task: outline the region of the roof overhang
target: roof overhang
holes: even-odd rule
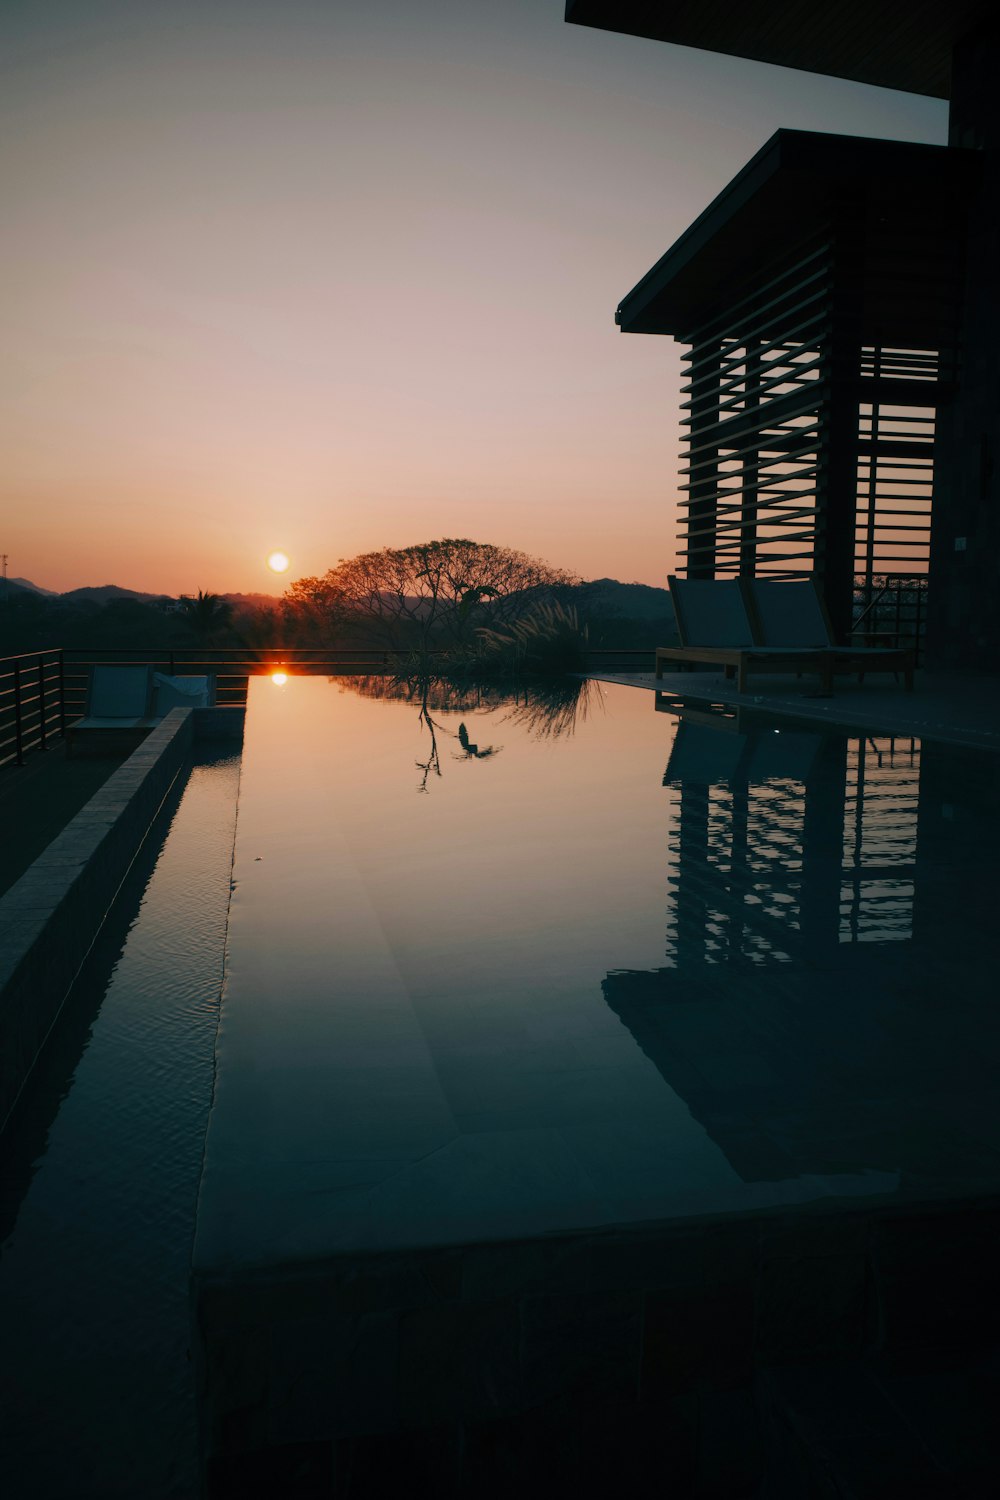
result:
[[[837,0],[824,6],[800,0],[568,0],[565,19],[569,22],[941,98],[950,97],[951,60],[954,47],[994,9],[983,0]]]
[[[760,268],[773,261],[793,237],[799,242],[846,213],[869,215],[883,223],[912,214],[917,203],[921,220],[932,234],[947,226],[953,231],[979,169],[979,154],[945,147],[780,129],[621,301],[615,319],[624,332],[685,335],[718,304],[720,290],[751,281]]]

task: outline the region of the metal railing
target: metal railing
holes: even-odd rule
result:
[[[48,749],[53,738],[64,734],[67,726],[84,714],[91,667],[102,664],[146,665],[170,675],[199,675],[211,672],[216,676],[216,702],[221,706],[242,706],[246,702],[248,677],[287,667],[300,671],[384,671],[408,655],[378,648],[335,651],[329,648],[275,647],[183,647],[55,648],[0,658],[0,765],[23,765],[28,752]]]
[[[859,576],[855,581],[852,635],[871,645],[914,646],[916,665],[921,665],[925,641],[927,617],[927,574],[888,574],[869,578]]]
[[[51,739],[64,733],[66,724],[66,700],[63,653],[59,648],[0,658],[0,766],[8,763],[23,764],[26,753],[34,749],[46,750]]]

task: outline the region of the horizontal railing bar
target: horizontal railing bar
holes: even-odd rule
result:
[[[0,667],[8,662],[22,662],[33,661],[37,668],[38,656],[56,655],[57,657],[63,648],[59,647],[55,647],[19,653],[0,658]]]

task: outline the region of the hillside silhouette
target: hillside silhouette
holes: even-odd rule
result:
[[[197,634],[183,614],[180,597],[153,594],[113,584],[80,587],[57,594],[24,578],[10,578],[0,588],[0,656],[54,647],[124,649],[185,647],[199,644]],[[669,590],[604,578],[561,586],[558,597],[576,612],[593,649],[642,649],[670,643],[676,637]],[[284,595],[220,593],[219,598],[232,607],[229,623],[212,638],[217,646],[316,645],[315,621],[306,620]],[[335,647],[342,633],[344,646],[363,645],[367,636],[364,621],[324,642]]]

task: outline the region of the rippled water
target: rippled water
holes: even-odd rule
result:
[[[240,759],[229,755],[199,764],[191,772],[165,833],[158,829],[61,1016],[57,1037],[4,1144],[3,1192],[0,1196],[0,1325],[3,1351],[0,1426],[4,1493],[13,1500],[186,1496],[196,1493],[194,1406],[188,1346],[188,1277],[195,1204],[211,1090]]]

